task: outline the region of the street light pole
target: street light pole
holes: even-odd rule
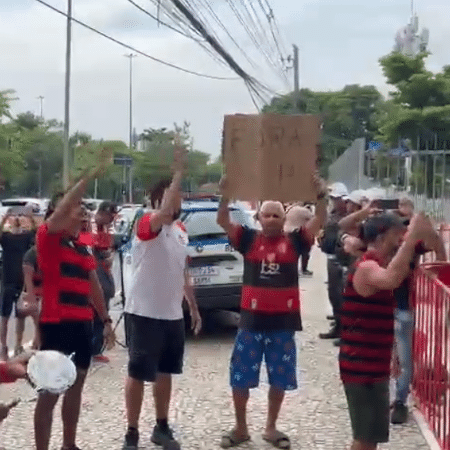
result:
[[[131,152],[134,146],[133,143],[133,82],[133,58],[138,56],[135,54],[131,53],[123,56],[128,57],[130,61],[129,74],[129,134],[129,146]],[[132,169],[130,165],[128,169],[129,181],[129,202],[132,203],[132,199],[133,195],[132,190]]]
[[[43,104],[44,96],[38,96],[37,99],[40,100],[40,118],[43,119]]]
[[[293,58],[294,80],[294,104],[295,112],[298,112],[298,106],[300,93],[299,70],[299,51],[298,46],[294,44],[293,47]]]
[[[72,9],[72,0],[68,0],[67,25],[66,50],[66,61],[65,84],[65,107],[64,130],[63,166],[63,186],[64,190],[67,190],[69,186],[69,130],[70,108],[69,110],[70,102],[70,83],[71,61],[71,43]]]

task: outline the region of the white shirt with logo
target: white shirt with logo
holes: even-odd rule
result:
[[[163,225],[161,231],[156,235],[150,231],[147,237],[138,232],[133,241],[131,253],[132,261],[132,271],[133,277],[126,301],[125,312],[154,319],[171,320],[178,320],[183,318],[182,304],[184,295],[184,272],[186,265],[188,236],[182,225],[176,222],[170,225]],[[151,215],[147,215],[140,220],[146,220],[145,225],[150,227]]]

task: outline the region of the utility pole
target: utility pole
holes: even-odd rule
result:
[[[293,102],[293,106],[294,112],[298,112],[298,103],[300,94],[299,59],[299,50],[297,45],[293,44],[293,56],[289,55],[287,59],[288,62],[292,62],[292,67],[288,67],[288,70],[293,68],[294,74],[294,83]]]
[[[133,58],[137,57],[137,54],[130,53],[123,56],[128,57],[130,61],[129,74],[129,145],[130,151],[133,151],[134,146],[133,143],[133,88],[132,90],[133,82]],[[132,169],[130,165],[128,169],[129,181],[129,202],[132,203]]]
[[[71,43],[72,9],[72,0],[68,0],[67,25],[66,50],[66,62],[65,85],[65,107],[64,130],[63,166],[63,189],[67,190],[69,186],[69,131],[70,107],[70,83],[71,61]]]
[[[294,44],[293,47],[293,58],[294,78],[294,91],[296,95],[297,97],[298,95],[300,90],[299,85],[300,87],[299,76],[299,51],[298,46]]]
[[[44,96],[38,96],[37,99],[40,100],[40,118],[43,119],[43,104]]]

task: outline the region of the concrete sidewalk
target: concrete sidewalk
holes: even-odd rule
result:
[[[326,331],[328,326],[325,316],[330,313],[326,292],[326,267],[324,255],[315,249],[310,268],[314,273],[313,278],[301,280],[304,332],[298,333],[300,390],[287,394],[278,427],[288,433],[292,441],[292,449],[315,450],[343,450],[349,448],[351,433],[346,403],[338,372],[337,359],[338,349],[333,346],[331,341],[322,341],[318,339],[319,332]],[[228,365],[233,343],[234,331],[213,333],[198,339],[189,339],[187,344],[185,373],[175,379],[171,418],[177,435],[184,449],[194,450],[198,449],[211,450],[219,447],[221,434],[233,427],[233,412],[228,381]],[[127,359],[126,351],[118,346],[111,354],[111,364],[107,366],[94,366],[88,379],[83,400],[83,408],[79,429],[79,447],[84,450],[117,450],[121,448],[125,424],[123,389]],[[0,446],[8,450],[33,449],[32,419],[34,406],[32,389],[20,381],[15,386],[0,386],[0,401],[18,396],[31,401],[22,403],[2,425]],[[253,391],[249,405],[249,419],[252,441],[238,448],[258,450],[271,449],[270,445],[262,441],[261,435],[265,422],[267,406],[267,388],[265,375],[260,389]],[[412,418],[407,425],[392,427],[390,443],[379,447],[383,450],[417,450],[429,448]],[[144,449],[156,449],[150,442],[150,432],[154,422],[151,390],[147,389],[141,427],[141,444]],[[55,416],[52,449],[58,450],[61,445],[61,428],[59,409]]]

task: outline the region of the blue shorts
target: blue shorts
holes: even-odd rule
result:
[[[263,332],[255,332],[239,329],[236,338],[230,366],[230,383],[232,388],[241,389],[256,388],[259,384],[259,378],[262,361],[264,356],[267,368],[269,384],[281,390],[293,390],[297,388],[296,365],[296,347],[294,337],[294,331],[290,330],[282,330]]]

